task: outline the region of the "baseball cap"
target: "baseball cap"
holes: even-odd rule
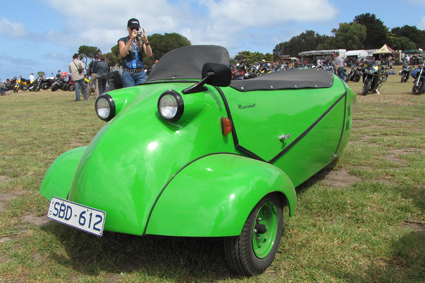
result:
[[[140,27],[139,21],[137,19],[133,18],[131,18],[128,22],[127,26],[131,28],[129,29],[139,29]]]

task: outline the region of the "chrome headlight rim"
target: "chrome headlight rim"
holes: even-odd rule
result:
[[[158,100],[157,106],[160,116],[165,120],[171,122],[177,122],[183,116],[184,110],[184,102],[182,96],[176,91],[172,90],[168,90],[161,94],[161,95]],[[164,112],[161,106],[161,101],[163,101],[163,99],[167,99],[167,96],[171,96],[174,100],[176,109],[175,114],[171,117],[164,115]]]
[[[101,120],[103,120],[107,122],[114,118],[116,113],[116,108],[115,103],[113,99],[109,94],[106,93],[101,95],[96,99],[95,106],[96,113]],[[104,101],[108,104],[109,108],[109,113],[107,116],[103,116],[99,114],[100,112],[100,103],[104,102]]]

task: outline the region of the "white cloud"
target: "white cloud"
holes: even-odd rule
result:
[[[66,37],[60,35],[49,37],[50,41],[59,41],[65,44],[72,42],[77,45],[88,45],[97,46],[106,52],[114,45],[120,37],[127,35],[126,25],[129,18],[135,17],[139,19],[142,27],[146,28],[147,34],[176,32],[186,37],[194,44],[214,44],[229,47],[239,45],[239,37],[248,38],[255,42],[253,29],[260,27],[277,28],[292,21],[303,21],[312,22],[333,20],[338,11],[326,0],[304,0],[301,10],[298,2],[289,0],[265,0],[261,1],[247,0],[204,0],[174,1],[160,0],[143,2],[143,6],[139,0],[109,0],[104,0],[100,5],[98,1],[76,0],[69,2],[61,0],[44,0],[65,17]]]
[[[263,26],[263,27],[279,25],[293,20],[309,22],[324,21],[330,20],[336,16],[337,10],[330,4],[328,0],[305,0],[301,2],[290,0],[262,0],[264,1],[248,0],[243,1],[237,0],[222,0],[217,2],[213,0],[206,0],[202,2],[208,7],[211,12],[211,18],[215,20],[223,20],[247,26]]]
[[[2,18],[0,21],[0,36],[4,36],[14,38],[22,38],[26,36],[27,36],[28,32],[22,23],[13,23],[6,19],[7,18]]]

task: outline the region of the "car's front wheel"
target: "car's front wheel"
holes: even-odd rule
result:
[[[241,274],[250,276],[260,274],[270,266],[273,261],[279,246],[283,230],[283,221],[282,202],[280,198],[277,194],[269,194],[262,199],[255,207],[250,214],[244,225],[241,235],[234,237],[227,237],[224,242],[226,258],[231,268]]]

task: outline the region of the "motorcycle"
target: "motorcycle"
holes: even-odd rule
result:
[[[52,85],[54,81],[54,80],[46,78],[45,80],[44,77],[41,81],[41,89],[45,90],[49,89]]]
[[[63,78],[63,84],[61,89],[64,91],[68,91],[69,90],[70,82],[70,77],[69,75],[65,75]]]
[[[425,76],[424,67],[421,63],[421,65],[411,73],[411,75],[414,79],[414,84],[412,89],[412,93],[415,95],[419,95],[425,92]]]
[[[400,70],[401,79],[401,83],[406,82],[407,82],[411,72],[411,66],[406,64],[404,65],[403,66],[401,72]]]
[[[363,84],[362,95],[367,95],[369,91],[375,92],[379,94],[380,94],[379,90],[383,83],[382,78],[383,74],[382,73],[382,69],[377,66],[375,66],[373,61],[373,63],[369,63],[363,70]]]
[[[13,92],[16,93],[19,91],[19,87],[20,85],[19,81],[15,78],[11,80],[11,84]]]
[[[31,91],[40,91],[41,87],[41,79],[42,81],[41,77],[39,77],[33,81],[28,87],[28,90]]]
[[[324,60],[322,63],[318,64],[315,68],[319,70],[323,70],[327,71],[331,73],[335,73],[335,69],[333,64],[334,63],[327,60]]]
[[[254,78],[258,76],[258,70],[255,65],[251,66],[250,66],[247,71],[246,71],[244,75],[244,79],[250,79]]]
[[[382,82],[386,82],[386,81],[388,77],[388,71],[386,71],[390,68],[386,65],[380,65],[380,70],[379,70],[381,74],[381,80]]]
[[[279,65],[277,65],[273,68],[272,72],[276,72],[280,71],[285,70],[285,65],[277,64]]]
[[[362,72],[361,68],[353,66],[352,66],[350,71],[347,76],[347,81],[359,82],[361,77],[362,77]]]
[[[57,90],[59,89],[63,89],[64,83],[63,79],[61,78],[57,79],[52,85],[52,89],[51,87],[52,92]]]
[[[69,84],[68,87],[68,91],[74,91],[75,89],[74,81],[72,79],[72,77],[68,83]]]
[[[238,64],[233,68],[231,70],[232,76],[232,80],[242,79],[245,73],[245,71],[241,70],[240,69]]]
[[[20,78],[16,81],[19,83],[19,86],[18,86],[20,90],[25,91],[29,90],[28,89],[28,85],[30,84],[30,81],[22,78]]]

